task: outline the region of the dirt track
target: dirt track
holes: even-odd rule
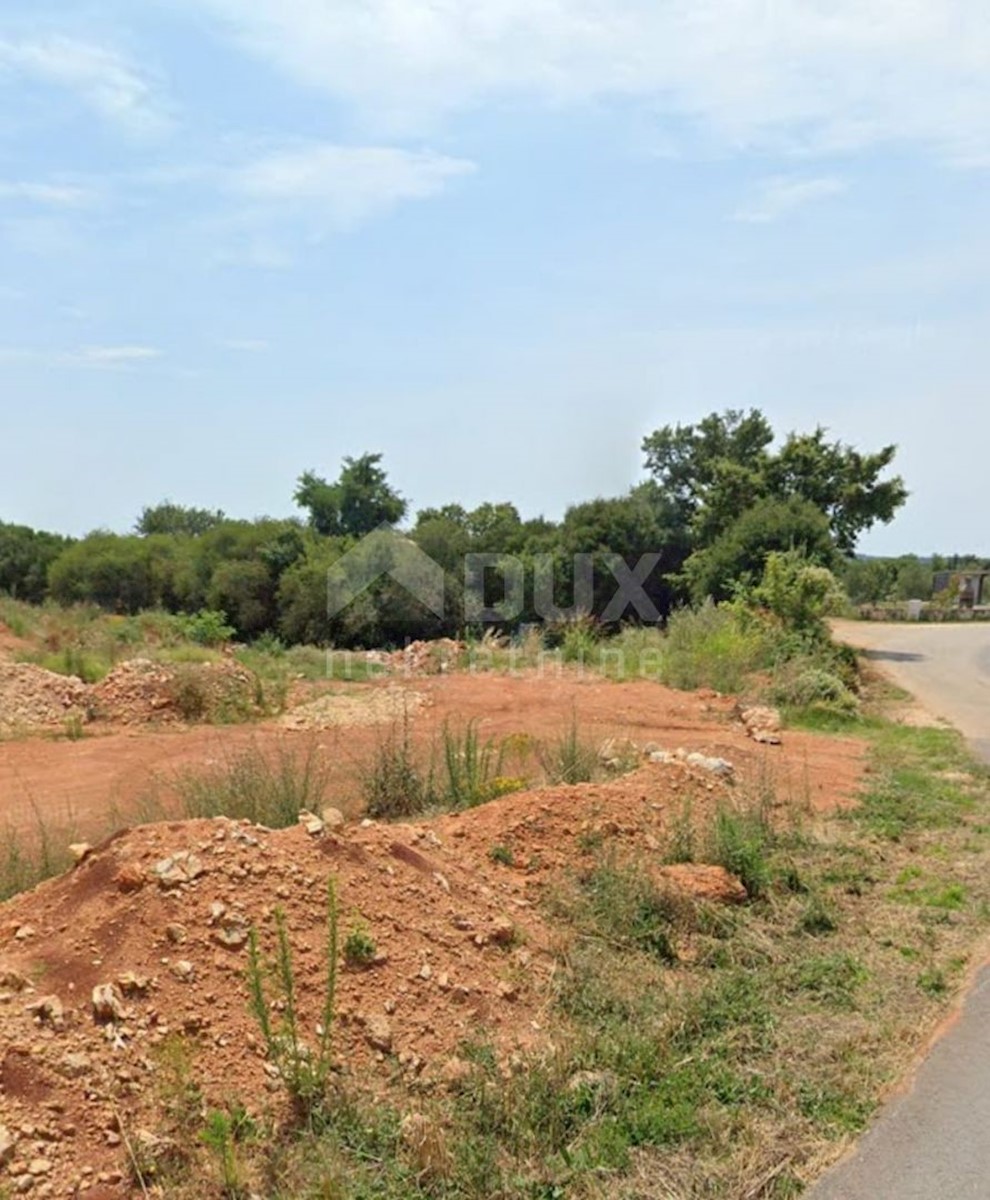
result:
[[[531,738],[560,737],[575,716],[583,737],[598,741],[617,736],[669,749],[684,748],[726,757],[754,778],[766,771],[780,792],[824,810],[847,801],[855,791],[861,768],[861,743],[787,732],[782,747],[756,746],[733,716],[733,701],[712,695],[676,692],[647,680],[614,684],[591,674],[539,677],[535,673],[515,676],[462,674],[411,680],[408,686],[426,697],[426,706],[411,720],[414,736],[429,740],[448,721],[459,723],[476,720],[481,737],[524,734]],[[274,722],[261,725],[96,733],[78,741],[35,738],[0,743],[0,822],[30,829],[38,812],[49,822],[67,823],[78,836],[100,835],[113,811],[126,815],[158,779],[177,770],[211,764],[254,742],[262,748],[287,742],[294,746],[317,746],[333,769],[335,801],[353,813],[357,805],[355,778],[358,764],[372,752],[383,726],[345,726],[312,733],[286,731]],[[367,685],[354,685],[347,694],[358,695]]]

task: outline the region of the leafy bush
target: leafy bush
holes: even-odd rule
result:
[[[735,605],[716,606],[708,600],[697,610],[683,609],[673,613],[668,623],[660,671],[663,681],[671,686],[686,689],[709,687],[721,692],[737,692],[743,689],[748,676],[755,671],[772,665],[775,653],[772,635],[761,623],[748,617]]]
[[[774,702],[785,707],[804,708],[822,707],[840,714],[851,716],[859,712],[859,700],[839,676],[832,671],[820,666],[810,666],[803,662],[784,669],[776,678],[771,693]]]
[[[233,626],[228,624],[224,613],[216,610],[204,609],[196,614],[183,619],[184,632],[190,640],[200,645],[212,647],[220,646],[229,642],[236,632]]]

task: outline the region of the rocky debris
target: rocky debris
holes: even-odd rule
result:
[[[280,726],[295,731],[321,730],[340,726],[368,726],[389,723],[416,715],[427,704],[427,698],[421,693],[393,684],[389,684],[341,693],[329,694],[295,708],[280,719]]]
[[[0,1124],[0,1168],[5,1167],[13,1158],[16,1148],[16,1139],[13,1133],[4,1125]]]
[[[325,823],[322,818],[306,810],[299,812],[298,820],[309,835],[316,837],[321,836],[325,828]]]
[[[679,863],[661,867],[656,873],[661,881],[696,898],[726,904],[744,904],[749,898],[746,888],[739,879],[720,866],[711,864]]]
[[[393,1044],[393,1033],[391,1023],[387,1017],[378,1015],[373,1015],[365,1019],[365,1038],[371,1048],[385,1054],[391,1053]]]
[[[122,998],[114,985],[109,983],[95,986],[92,992],[92,1003],[93,1017],[97,1023],[119,1022],[124,1018],[125,1012]]]
[[[754,706],[740,711],[740,718],[748,734],[754,741],[764,744],[777,745],[781,744],[781,734],[782,722],[781,715],[777,709],[763,706]]]
[[[88,718],[89,688],[78,678],[55,673],[32,664],[0,661],[0,733],[9,734],[37,728],[64,727],[67,721],[85,722]]]
[[[159,861],[153,869],[160,887],[166,890],[179,887],[192,882],[205,872],[205,867],[201,859],[194,853],[187,851],[180,851]]]
[[[389,673],[416,676],[442,674],[454,667],[467,649],[466,643],[446,638],[429,641],[414,641],[402,649],[393,652],[383,651],[368,651],[365,657],[368,662],[382,668]]]
[[[57,1031],[61,1031],[64,1027],[64,1007],[59,997],[52,995],[44,995],[25,1006],[25,1011],[34,1016],[39,1025],[47,1025]]]
[[[176,667],[138,658],[119,664],[99,683],[88,690],[91,707],[103,719],[127,725],[154,722],[171,722],[210,719],[227,711],[256,716],[256,676],[237,662],[226,659],[215,662],[185,664]]]
[[[618,771],[629,768],[637,764],[642,754],[639,745],[627,738],[614,737],[606,739],[599,748],[598,755],[599,760],[606,769],[612,771]]]
[[[68,847],[68,851],[74,863],[78,865],[84,861],[89,855],[93,849],[92,845],[87,842],[72,843]]]
[[[114,883],[119,891],[125,894],[137,892],[146,884],[146,874],[138,862],[128,861],[122,864],[114,876]]]
[[[661,764],[669,764],[680,763],[728,780],[734,776],[734,765],[724,758],[707,756],[697,752],[689,752],[683,748],[679,748],[675,751],[653,750],[648,753],[648,758],[650,762]]]
[[[321,810],[320,817],[326,829],[334,830],[343,827],[346,823],[346,818],[343,812],[334,807],[326,807]]]
[[[9,964],[0,962],[0,989],[15,993],[25,990],[31,985],[28,977],[21,971]]]

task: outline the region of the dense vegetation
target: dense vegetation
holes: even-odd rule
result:
[[[826,439],[825,431],[790,435],[775,449],[773,430],[761,412],[726,411],[689,426],[666,426],[643,440],[647,479],[622,497],[593,499],[570,507],[560,522],[522,518],[512,502],[486,503],[470,511],[457,504],[422,510],[410,522],[407,502],[390,484],[377,453],[347,459],[333,483],[309,471],[300,476],[294,498],[305,517],[232,520],[221,512],[180,506],[169,501],[145,509],[129,535],[98,530],[77,541],[0,523],[0,592],[33,602],[94,603],[111,612],[129,614],[155,608],[177,613],[220,612],[241,638],[275,635],[285,643],[376,645],[460,632],[474,617],[465,595],[480,579],[489,616],[507,627],[547,615],[548,596],[563,614],[578,607],[608,624],[631,615],[613,605],[618,578],[633,576],[656,613],[665,615],[682,602],[729,598],[742,588],[758,585],[770,553],[798,551],[812,564],[837,569],[853,554],[858,536],[877,522],[889,522],[908,495],[900,477],[883,478],[894,457],[894,446],[869,455]],[[386,573],[338,612],[327,612],[327,572],[369,532],[390,529],[393,548],[420,548],[448,572],[442,617],[420,603]],[[524,566],[521,605],[504,607],[505,579],[496,561],[466,557],[511,555]],[[891,583],[862,576],[864,594],[902,586],[903,569]],[[591,574],[574,565],[580,554]]]

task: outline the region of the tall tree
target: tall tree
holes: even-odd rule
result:
[[[408,504],[388,483],[386,473],[380,466],[382,455],[368,453],[357,458],[345,457],[339,478],[333,484],[309,471],[300,476],[294,498],[298,506],[309,511],[310,526],[318,533],[325,536],[362,536],[383,525],[395,525],[404,517]]]
[[[145,536],[157,534],[171,534],[199,536],[214,528],[225,520],[225,514],[219,510],[210,510],[179,505],[168,499],[156,505],[144,508],[135,526],[136,532]]]
[[[882,478],[897,452],[893,444],[867,455],[839,442],[829,442],[822,427],[809,434],[790,434],[778,452],[773,451],[774,432],[764,415],[754,408],[747,413],[735,410],[711,414],[696,425],[662,427],[643,440],[647,469],[664,495],[675,504],[698,549],[703,549],[725,533],[745,510],[762,500],[804,500],[816,506],[828,519],[831,535],[842,554],[853,554],[858,536],[877,522],[888,523],[908,497],[901,477]]]

